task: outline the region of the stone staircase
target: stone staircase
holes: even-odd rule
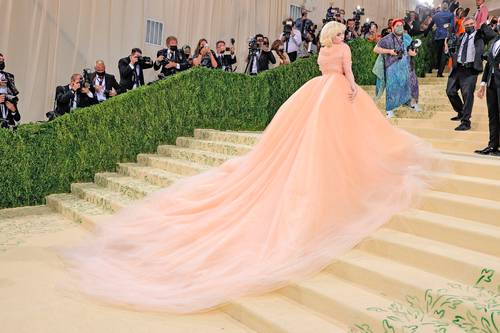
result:
[[[480,332],[498,332],[500,323],[500,279],[496,274],[500,269],[500,158],[484,157],[472,154],[473,150],[484,147],[488,138],[487,113],[485,102],[476,100],[471,131],[463,132],[452,131],[457,124],[448,119],[454,115],[445,96],[445,79],[427,78],[421,80],[421,104],[425,111],[416,118],[400,118],[392,120],[395,125],[427,140],[436,148],[443,151],[450,166],[449,172],[436,175],[443,181],[424,195],[418,207],[397,215],[384,226],[322,272],[311,278],[269,294],[236,300],[211,313],[218,316],[210,328],[203,328],[203,315],[191,316],[190,329],[180,329],[171,332],[192,332],[195,325],[202,332],[215,332],[214,328],[231,332],[292,333],[374,332]],[[119,163],[115,173],[97,173],[93,183],[72,184],[70,193],[48,195],[46,207],[39,208],[58,214],[64,219],[79,222],[85,227],[91,228],[103,218],[141,198],[184,177],[193,175],[251,150],[261,134],[253,132],[225,132],[207,129],[196,129],[193,137],[178,137],[175,146],[165,145],[159,146],[156,154],[139,154],[136,163]],[[373,94],[373,87],[365,87],[366,91]]]

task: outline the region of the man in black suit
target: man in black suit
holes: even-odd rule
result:
[[[221,40],[216,43],[216,53],[217,69],[221,69],[225,71],[233,71],[232,66],[237,63],[234,47],[229,48],[229,50],[230,54],[227,54],[226,46],[225,42]]]
[[[57,86],[56,91],[55,102],[56,106],[54,112],[49,112],[45,115],[51,120],[57,117],[68,113],[77,108],[83,108],[95,104],[95,101],[93,88],[82,87],[82,75],[77,73],[71,76],[70,83],[64,86]]]
[[[14,75],[8,72],[4,71],[5,67],[5,59],[4,55],[0,53],[0,127],[5,128],[10,128],[15,129],[17,125],[21,118],[17,105],[18,101],[18,96],[19,92],[15,85],[15,79]]]
[[[487,62],[482,78],[481,86],[478,92],[478,97],[483,98],[486,90],[489,124],[489,130],[490,136],[488,146],[481,150],[476,150],[475,153],[486,155],[500,156],[499,146],[500,148],[500,36],[497,36],[493,43],[489,52]]]
[[[138,48],[134,48],[129,56],[124,58],[120,59],[118,65],[120,76],[120,85],[125,91],[134,89],[145,84],[143,70],[148,69],[153,67],[153,61],[145,61],[142,57],[142,51]]]
[[[258,49],[254,57],[248,56],[246,60],[248,64],[247,63],[247,68],[246,73],[252,75],[256,75],[261,72],[269,69],[269,63],[275,64],[276,60],[274,56],[270,50],[269,45],[264,43],[264,37],[262,34],[258,34],[255,36],[256,42],[257,40]]]
[[[104,61],[98,59],[95,66],[95,72],[91,75],[91,79],[95,92],[94,96],[95,102],[100,103],[121,93],[122,89],[116,80],[115,76],[106,72],[106,69]]]
[[[173,75],[190,67],[188,60],[186,56],[183,51],[178,49],[178,42],[177,38],[173,36],[169,36],[166,40],[166,48],[161,50],[157,52],[157,58],[154,65],[154,71],[161,69],[159,76],[160,80],[161,79],[168,76]]]
[[[463,21],[465,32],[459,37],[455,46],[455,52],[452,52],[452,69],[449,76],[447,86],[447,94],[453,108],[458,115],[450,119],[462,122],[455,130],[460,131],[465,131],[470,129],[470,121],[474,99],[474,93],[478,76],[483,70],[482,57],[485,45],[497,35],[488,25],[483,24],[479,30],[474,30],[475,19],[471,18],[467,18]],[[445,44],[445,52],[449,51],[450,46]],[[463,101],[460,97],[458,93],[459,89],[463,97]]]

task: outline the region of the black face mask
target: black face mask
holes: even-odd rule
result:
[[[170,46],[170,48],[169,46],[170,50],[175,52],[175,50],[176,52],[178,48],[176,47],[178,46]]]
[[[3,71],[5,68],[5,62],[3,61],[1,62],[0,63],[0,71]]]
[[[465,27],[465,32],[468,34],[470,34],[474,32],[475,30],[475,28],[473,27]]]
[[[96,72],[97,76],[102,77],[104,77],[105,76],[105,72]]]

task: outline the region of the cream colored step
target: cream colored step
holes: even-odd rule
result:
[[[242,298],[227,305],[222,310],[248,327],[258,332],[267,333],[342,333],[348,332],[348,327],[311,310],[277,293],[274,293],[263,296]]]
[[[500,270],[500,263],[498,257],[425,238],[387,228],[382,228],[371,235],[360,244],[358,245],[358,249],[412,266],[447,278],[452,280],[466,284],[471,284],[471,281],[475,281],[483,269],[492,269],[496,271]]]
[[[398,127],[415,135],[423,138],[432,139],[459,139],[475,141],[483,142],[487,142],[489,137],[488,132],[478,131],[473,130],[465,131],[456,131],[449,129],[428,128],[422,127],[417,127],[417,124],[413,124],[413,126],[398,126]],[[459,124],[457,122],[457,127]]]
[[[218,166],[226,161],[232,157],[232,156],[201,150],[192,149],[173,146],[162,145],[158,147],[158,154],[167,156],[176,159],[188,161],[194,163],[210,166]]]
[[[473,177],[447,173],[436,173],[435,175],[437,182],[433,188],[435,191],[444,192],[461,195],[485,199],[500,202],[500,180],[497,180],[485,178]]]
[[[471,119],[472,122],[488,122],[488,114],[486,108],[475,108],[473,111]],[[455,112],[451,111],[449,113],[445,112],[437,112],[433,115],[432,119],[434,120],[445,121],[450,121],[450,117],[451,118],[457,115]],[[455,121],[455,123],[459,124],[460,122],[459,121]]]
[[[90,228],[99,220],[109,217],[112,213],[111,211],[98,206],[80,198],[72,194],[62,193],[64,194],[53,194],[46,197],[47,205],[62,215],[76,222],[81,223]]]
[[[448,153],[444,155],[446,162],[450,168],[450,172],[460,175],[467,176],[491,179],[500,180],[500,158],[488,156],[482,156],[471,152],[468,154],[454,154]]]
[[[472,153],[476,150],[484,148],[486,142],[479,141],[475,141],[463,139],[433,139],[423,138],[427,141],[432,144],[433,148],[443,151],[453,151],[463,153]]]
[[[181,178],[180,175],[165,171],[161,169],[145,166],[139,164],[133,163],[119,163],[117,169],[120,174],[143,180],[153,185],[161,187],[165,187],[169,186]]]
[[[204,140],[187,137],[178,137],[176,143],[178,147],[188,148],[198,150],[202,150],[225,155],[229,155],[234,156],[238,155],[243,155],[249,152],[253,147],[249,145],[244,145],[225,142],[217,141]]]
[[[384,226],[389,228],[421,237],[446,243],[468,249],[496,256],[500,256],[500,227],[490,225],[469,220],[434,213],[417,209],[413,209],[396,215]]]
[[[53,211],[49,209],[44,205],[40,205],[36,206],[28,206],[13,208],[0,209],[0,221],[13,218],[19,218],[25,216],[40,215],[49,214],[53,214]]]
[[[105,187],[130,197],[134,199],[140,199],[149,194],[150,194],[162,188],[159,186],[153,185],[145,181],[131,177],[122,175],[117,173],[99,173],[95,175],[94,182],[101,187]]]
[[[362,251],[358,250],[351,250],[338,261],[328,267],[327,271],[349,282],[365,289],[378,293],[383,297],[395,300],[400,304],[405,304],[409,309],[408,297],[416,297],[423,302],[415,306],[426,306],[426,302],[424,294],[437,300],[439,294],[439,290],[448,287],[448,283],[455,282],[439,275],[433,274],[420,269]],[[474,302],[467,302],[461,305],[464,312],[469,311],[477,316],[481,315],[480,310],[476,309]],[[368,307],[387,308],[387,305],[382,302],[372,302]],[[455,317],[454,312],[448,312],[445,317],[450,324]],[[340,290],[337,292],[345,297],[356,297],[355,295],[349,296]],[[457,327],[453,330],[453,324],[448,327],[456,332],[463,332]],[[325,291],[331,288],[324,285]],[[405,329],[400,332],[407,332]],[[342,286],[347,289],[347,285]],[[431,316],[426,318],[433,319]]]
[[[256,144],[259,139],[261,135],[261,132],[244,132],[224,131],[220,131],[209,129],[194,129],[194,138],[198,139],[214,141],[221,141],[233,143],[237,144],[248,145],[252,146]]]
[[[107,210],[110,210],[114,212],[118,211],[128,206],[135,200],[128,196],[112,190],[108,188],[105,188],[93,183],[72,183],[71,186],[72,193],[80,198],[98,206],[102,207]]]
[[[396,119],[393,121],[397,126],[410,127],[421,127],[426,128],[445,129],[454,130],[459,124],[458,122],[449,120],[422,119],[406,119]],[[472,120],[471,125],[471,130],[484,131],[488,131],[488,121],[476,121]]]
[[[180,176],[189,176],[194,175],[207,170],[209,166],[176,159],[156,154],[139,154],[137,157],[138,162],[144,166],[161,169],[168,172],[176,174]]]
[[[500,202],[496,201],[477,198],[449,193],[433,191],[430,191],[423,195],[419,203],[419,209],[445,215],[472,220],[497,226],[500,226]]]

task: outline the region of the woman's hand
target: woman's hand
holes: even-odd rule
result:
[[[355,84],[351,86],[351,90],[348,95],[350,101],[353,101],[357,95],[358,91],[358,86]]]

